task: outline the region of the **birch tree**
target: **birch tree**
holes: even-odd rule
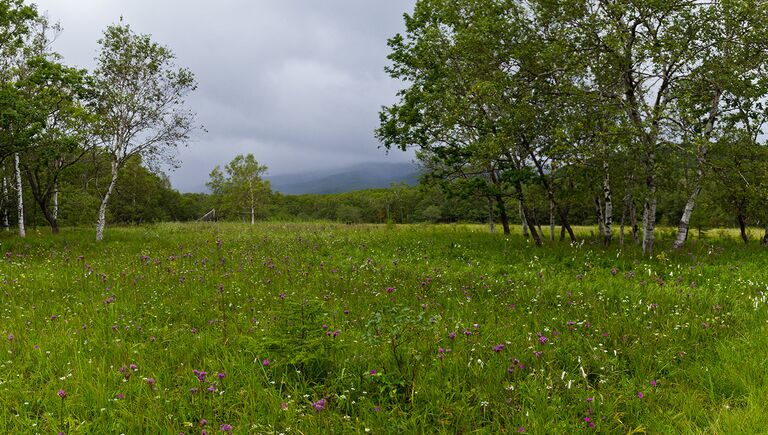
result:
[[[171,50],[153,41],[149,35],[138,34],[122,22],[106,29],[100,42],[101,50],[97,58],[97,67],[94,73],[94,86],[97,96],[98,132],[105,144],[101,150],[109,156],[111,167],[111,179],[103,195],[99,209],[96,230],[96,240],[103,240],[107,208],[121,169],[131,157],[138,156],[151,167],[164,162],[175,163],[175,149],[186,142],[194,128],[195,115],[185,108],[185,97],[197,87],[192,71],[175,66],[175,57]]]

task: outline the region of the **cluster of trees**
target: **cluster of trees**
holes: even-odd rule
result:
[[[745,242],[747,224],[767,226],[764,241],[768,245],[768,151],[762,129],[768,119],[768,3],[760,0],[672,0],[660,1],[602,0],[418,0],[413,13],[405,16],[406,31],[390,39],[389,75],[407,83],[395,105],[382,108],[377,136],[387,148],[416,148],[433,181],[445,189],[494,201],[505,230],[509,232],[510,203],[519,210],[537,244],[543,239],[534,222],[536,204],[547,203],[550,227],[557,223],[575,240],[571,227],[575,206],[592,209],[606,244],[611,244],[616,221],[623,244],[626,227],[647,254],[653,252],[656,224],[665,218],[679,228],[673,246],[682,247],[692,224],[717,217],[719,209],[726,211],[741,228]]]
[[[37,214],[43,217],[54,233],[58,232],[60,216],[66,211],[80,210],[76,219],[82,219],[82,210],[90,210],[95,197],[97,205],[91,220],[96,222],[96,239],[103,239],[108,209],[122,173],[127,177],[155,177],[154,181],[168,185],[167,179],[149,173],[144,167],[156,169],[160,163],[173,163],[175,147],[186,141],[194,126],[194,115],[184,107],[184,97],[196,87],[194,75],[186,69],[175,67],[173,53],[167,48],[152,41],[148,35],[137,34],[127,25],[121,22],[106,29],[101,40],[95,69],[91,71],[67,66],[50,45],[61,29],[23,0],[0,0],[0,176],[2,180],[0,207],[3,223],[7,228],[14,219],[23,238],[30,196]],[[151,205],[134,197],[133,207],[124,200],[114,212],[141,221]]]

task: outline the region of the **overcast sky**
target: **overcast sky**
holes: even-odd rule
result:
[[[177,55],[177,64],[191,68],[197,77],[200,86],[187,102],[209,132],[196,134],[189,146],[179,151],[182,167],[169,174],[174,186],[182,191],[202,190],[212,167],[228,163],[237,154],[253,153],[259,162],[268,166],[272,175],[339,167],[360,162],[399,162],[412,160],[412,154],[393,151],[387,156],[373,136],[380,106],[392,103],[401,84],[391,79],[383,72],[388,51],[385,40],[403,30],[403,13],[412,11],[415,0],[31,0],[54,21],[60,22],[64,30],[53,47],[71,64],[92,69],[99,39],[104,28],[122,18],[137,31],[153,35],[154,40],[170,47]]]

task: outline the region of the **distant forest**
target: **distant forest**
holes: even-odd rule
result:
[[[326,195],[280,195],[263,179],[267,169],[252,155],[238,156],[223,168],[212,168],[207,185],[211,194],[180,194],[158,168],[175,164],[175,150],[201,128],[185,100],[198,86],[193,72],[176,65],[174,53],[121,21],[104,30],[93,72],[65,65],[51,44],[59,29],[25,0],[0,0],[0,223],[24,236],[25,224],[50,227],[55,234],[61,225],[96,225],[96,240],[102,240],[107,222],[127,224],[204,219],[255,222],[259,220],[328,220],[351,223],[498,222],[506,234],[518,222],[538,245],[559,226],[561,239],[577,240],[571,225],[594,224],[608,246],[617,233],[622,244],[626,235],[652,254],[657,224],[677,227],[674,246],[683,247],[691,230],[737,225],[747,243],[749,226],[765,227],[764,245],[768,243],[768,151],[764,129],[768,121],[768,22],[765,2],[722,2],[466,1],[420,0],[405,18],[405,31],[388,40],[391,51],[387,73],[404,85],[395,104],[381,109],[379,128],[373,133],[386,149],[415,149],[424,171],[419,184]]]

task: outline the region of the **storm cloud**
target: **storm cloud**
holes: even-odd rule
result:
[[[66,63],[92,69],[102,30],[122,18],[138,32],[152,34],[154,40],[170,47],[176,53],[178,65],[190,68],[197,76],[199,88],[188,100],[189,107],[196,112],[207,131],[197,133],[188,147],[178,150],[182,166],[170,174],[173,185],[182,191],[200,191],[214,165],[224,165],[237,154],[253,153],[260,162],[268,166],[272,175],[317,170],[375,161],[388,162],[413,160],[413,154],[393,151],[387,155],[373,136],[380,106],[392,103],[401,84],[389,78],[383,70],[387,62],[387,39],[403,30],[403,13],[412,11],[415,0],[121,0],[32,0],[51,20],[60,22],[64,30],[55,41],[54,49],[63,55]]]

